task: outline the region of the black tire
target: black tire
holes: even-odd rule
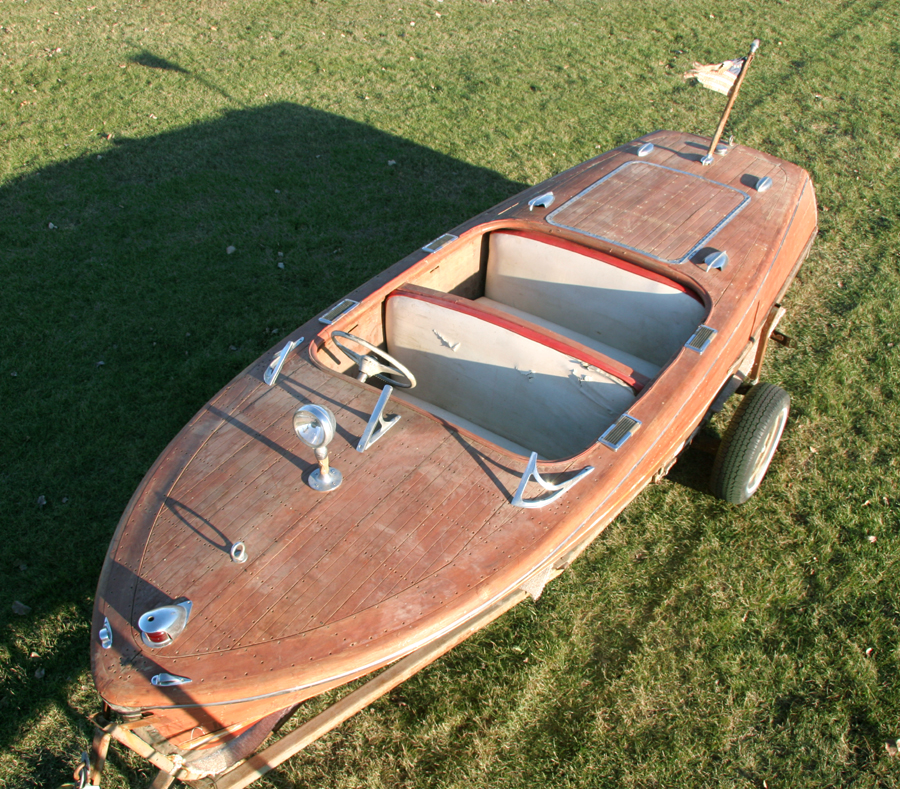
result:
[[[773,457],[786,423],[790,405],[790,397],[786,391],[772,384],[760,383],[750,389],[736,411],[723,437],[714,462],[711,483],[713,494],[724,501],[735,504],[741,504],[747,501],[757,490]]]

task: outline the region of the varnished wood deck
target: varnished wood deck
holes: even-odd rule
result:
[[[691,433],[801,258],[815,229],[815,203],[804,171],[748,149],[737,148],[708,169],[698,165],[705,148],[700,139],[664,132],[649,136],[657,145],[654,167],[677,167],[689,172],[670,189],[651,190],[658,202],[649,206],[624,198],[637,192],[611,177],[617,214],[603,210],[596,189],[570,204],[565,203],[626,162],[632,175],[646,168],[631,145],[563,174],[457,229],[462,242],[482,228],[513,227],[577,238],[571,227],[599,237],[587,240],[598,249],[612,251],[685,284],[703,297],[710,312],[705,322],[719,332],[716,346],[702,356],[683,349],[628,411],[644,424],[619,453],[595,443],[579,457],[541,469],[550,473],[595,466],[594,474],[555,504],[540,510],[520,510],[509,503],[526,462],[393,399],[386,412],[402,414],[401,422],[363,454],[354,449],[380,392],[312,364],[306,347],[291,356],[274,388],[260,381],[269,353],[216,396],[179,435],[147,476],[124,515],[99,584],[93,632],[107,616],[114,632],[114,649],[92,648],[95,681],[103,698],[121,708],[154,710],[156,730],[179,744],[204,731],[261,716],[390,662],[460,623],[524,583],[530,574],[555,562],[586,536],[594,536],[634,497]],[[315,461],[291,430],[292,411],[310,401],[332,408],[339,428],[330,448],[332,465],[343,473],[344,484],[330,495],[313,492],[304,482]],[[754,179],[768,175],[775,183],[759,200],[753,196],[711,241],[732,258],[725,272],[707,272],[693,263],[670,267],[657,260],[682,255],[719,214],[736,205],[721,198],[752,192]],[[134,626],[142,612],[183,596],[194,603],[188,629],[169,647],[147,650]],[[442,253],[417,252],[352,296],[377,303],[401,281],[428,285],[424,276],[439,269]],[[701,177],[729,187],[704,187],[695,204],[684,206],[683,184]],[[553,209],[528,211],[527,198],[551,186],[558,196]],[[191,678],[192,683],[166,689],[151,686],[148,677],[161,671]],[[245,541],[249,561],[233,563],[227,553],[235,541]],[[313,320],[291,335],[310,337],[323,328]],[[628,214],[654,217],[650,224],[622,220]],[[641,251],[626,255],[612,241]],[[555,208],[557,227],[543,220]]]

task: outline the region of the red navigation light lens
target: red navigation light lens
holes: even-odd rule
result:
[[[153,648],[166,646],[184,630],[191,608],[191,602],[186,600],[182,602],[158,607],[143,614],[138,621],[138,625],[144,644]]]

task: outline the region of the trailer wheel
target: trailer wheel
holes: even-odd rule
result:
[[[729,503],[741,504],[747,501],[757,490],[769,466],[783,432],[789,412],[790,398],[786,391],[772,384],[760,383],[751,388],[736,411],[723,437],[714,462],[711,483],[713,494]]]

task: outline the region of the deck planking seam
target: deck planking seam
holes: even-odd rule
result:
[[[401,585],[410,581],[421,582],[451,562],[464,548],[473,539],[486,527],[506,501],[502,499],[498,500],[486,489],[474,482],[470,487],[460,494],[467,502],[466,512],[478,503],[482,503],[481,511],[478,516],[467,519],[470,524],[480,523],[478,529],[471,531],[460,529],[450,536],[448,544],[444,544],[443,540],[436,540],[423,551],[412,565],[406,569],[402,577],[386,577],[357,604],[359,607],[370,605],[369,598],[376,597],[380,600],[387,600],[403,591]],[[435,528],[444,526],[443,535],[447,535],[449,531],[460,520],[443,517],[435,522]],[[471,492],[477,488],[482,495],[475,498]],[[493,507],[482,506],[488,499],[492,499]],[[486,515],[482,514],[486,509],[490,509]],[[435,568],[436,561],[441,563]],[[436,553],[439,559],[434,558]]]
[[[442,464],[439,459],[448,449],[452,450],[446,459],[450,463],[462,453],[462,449],[445,439],[427,458],[427,465],[413,466],[410,474],[400,483],[394,487],[392,496],[382,498],[358,524],[352,539],[339,546],[325,557],[319,569],[334,568],[336,564],[339,570],[327,573],[332,581],[304,606],[293,611],[297,622],[319,620],[323,625],[325,617],[320,615],[323,609],[346,581],[345,573],[351,563],[362,562],[367,550],[377,551],[379,545],[392,544],[396,534],[403,531],[402,517],[415,531],[416,495],[409,492],[422,484],[421,478],[425,469],[432,474],[431,483],[440,476]],[[286,612],[270,623],[269,629],[284,637]],[[394,515],[390,511],[398,494],[406,499],[402,510]],[[389,516],[384,522],[385,528],[377,528],[385,513]],[[322,599],[331,590],[331,596]]]
[[[254,478],[254,482],[258,482],[272,467],[281,467],[284,475],[289,477],[293,476],[297,478],[297,483],[293,485],[294,492],[300,488],[299,476],[301,472],[295,467],[293,462],[282,456],[276,458],[270,465],[264,469]],[[258,490],[254,491],[256,495],[250,499],[243,498],[244,503],[241,510],[241,514],[256,506],[259,501],[267,496],[272,499],[273,503],[277,503],[278,499],[276,495],[270,493],[269,490]],[[234,566],[228,554],[223,552],[224,554],[218,557],[219,561],[209,565],[207,569],[201,576],[202,578],[217,570]],[[255,530],[259,522],[266,519],[270,515],[270,511],[257,513],[256,522],[252,527],[245,523],[244,530],[243,539],[251,535],[251,530]],[[252,436],[248,445],[252,445],[258,449],[259,445],[259,437],[266,437],[262,430],[256,430],[257,435],[256,439]],[[217,511],[206,516],[206,519],[211,522],[220,513],[227,512],[227,507],[220,507]],[[234,465],[237,459],[235,455],[221,462],[220,467],[225,469],[227,463]],[[279,478],[269,478],[267,481],[267,487],[278,487],[282,490],[279,486]],[[282,419],[279,417],[270,421],[263,429],[272,428]],[[242,491],[251,486],[249,484],[243,486],[240,490],[236,491],[235,496],[229,498],[226,504],[240,495]],[[231,523],[237,516],[237,514],[231,514],[225,517]],[[240,464],[240,471],[246,471],[246,465]],[[233,577],[224,586],[228,586],[235,581]],[[281,430],[281,432],[289,436],[293,432]],[[199,540],[202,544],[202,539],[198,535],[194,535]],[[240,475],[232,475],[227,477],[230,478]],[[260,457],[267,457],[263,453]],[[272,435],[270,431],[269,438],[271,439]],[[183,528],[178,530],[183,533]],[[238,432],[241,428],[235,428]],[[189,490],[194,488],[189,486]],[[209,496],[206,498],[215,498]],[[311,461],[310,465],[314,465]]]
[[[441,485],[440,491],[444,494],[440,501],[433,500],[427,505],[429,513],[415,529],[407,531],[399,542],[394,541],[389,553],[381,549],[380,554],[388,553],[379,561],[377,551],[370,559],[371,569],[368,574],[359,578],[357,585],[350,588],[345,587],[346,593],[343,600],[336,603],[330,601],[332,610],[327,616],[326,623],[333,622],[371,605],[377,604],[381,599],[364,606],[363,603],[371,594],[371,590],[366,592],[360,600],[350,602],[368,585],[370,580],[377,572],[385,567],[388,559],[393,559],[398,568],[392,571],[412,583],[419,579],[411,578],[405,566],[410,556],[445,520],[439,510],[458,492],[462,484],[470,479],[471,475],[467,473],[461,476],[460,483],[448,491],[450,480],[443,476],[437,477],[419,494],[415,497],[414,506],[426,497],[430,488],[436,484]],[[422,534],[422,527],[429,522],[433,524]],[[424,511],[420,507],[412,514],[419,515]]]
[[[262,585],[268,586],[272,592],[276,590],[275,582],[289,575],[294,571],[297,558],[305,553],[321,550],[320,541],[329,537],[328,527],[329,521],[327,510],[332,499],[313,498],[309,509],[297,513],[286,522],[275,542],[279,543],[277,551],[273,553],[268,552],[259,557],[254,564],[245,568],[245,575],[249,573]],[[233,602],[233,598],[245,590],[236,587],[229,596],[220,596],[217,609]],[[266,605],[263,616],[272,604],[269,594],[260,594],[255,605],[250,608],[251,612],[259,606]],[[355,475],[360,492],[365,492],[367,477],[363,470]],[[245,599],[242,607],[245,619],[248,615]],[[313,524],[312,535],[309,529],[302,526]],[[250,579],[244,578],[245,585]]]
[[[345,497],[351,501],[359,501],[364,512],[358,513],[349,513],[350,517],[346,518],[348,514],[345,508],[343,509],[345,528],[355,529],[359,523],[377,504],[368,501],[364,494],[371,486],[363,474],[358,473],[350,477],[351,484],[358,486],[360,495],[356,496],[352,495]],[[316,536],[328,537],[330,535],[334,540],[338,541],[345,536],[346,532],[335,534],[333,523],[338,521],[330,521],[328,509],[332,508],[327,504],[336,500],[329,498],[323,506],[323,511],[317,513],[317,517],[321,519],[322,528],[316,530]],[[259,623],[273,607],[284,605],[285,594],[284,594],[259,617],[254,621],[253,625],[236,638],[238,644],[244,640],[250,630],[258,629]],[[377,456],[368,456],[374,458],[367,466],[375,473],[370,474],[374,480],[380,475],[376,472],[384,471],[381,459]],[[322,549],[319,545],[304,545],[300,546],[301,551],[305,548],[310,548],[312,553],[318,554]],[[309,567],[305,575],[314,570],[314,567]],[[333,546],[319,558],[324,558]],[[326,523],[330,527],[325,529]],[[369,454],[364,452],[363,457]],[[298,582],[303,578],[298,578]],[[399,426],[395,430],[399,430]]]

